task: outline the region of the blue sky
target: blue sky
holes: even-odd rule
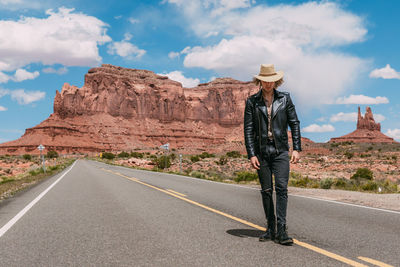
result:
[[[302,130],[302,135],[320,143],[355,130],[357,106],[364,114],[366,106],[370,106],[377,121],[381,122],[382,132],[400,141],[400,36],[398,28],[399,22],[400,2],[395,0],[377,1],[265,1],[243,0],[165,0],[155,1],[51,0],[0,0],[0,142],[18,139],[26,129],[37,125],[52,113],[55,93],[66,82],[81,88],[85,72],[90,68],[105,63],[131,68],[146,69],[166,75],[188,87],[220,77],[230,77],[245,81],[251,80],[253,75],[257,74],[261,63],[274,63],[276,68],[285,72],[285,82],[280,90],[290,92],[295,103]]]

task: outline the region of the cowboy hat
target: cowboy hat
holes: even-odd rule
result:
[[[272,64],[261,64],[260,71],[258,75],[254,75],[254,79],[252,80],[256,80],[256,79],[267,82],[274,82],[279,80],[283,78],[284,72],[282,71],[275,71],[274,65]]]

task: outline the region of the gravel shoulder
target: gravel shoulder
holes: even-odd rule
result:
[[[288,193],[292,195],[296,195],[309,197],[313,197],[322,199],[338,201],[346,203],[356,204],[370,207],[379,208],[397,211],[400,211],[400,194],[385,194],[369,193],[353,191],[330,189],[312,189],[308,188],[288,187]],[[244,186],[254,187],[255,188],[259,188],[259,185],[252,185],[248,184]]]

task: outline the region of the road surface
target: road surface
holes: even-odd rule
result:
[[[375,210],[289,195],[288,211],[288,232],[295,240],[295,245],[288,247],[271,242],[259,242],[258,238],[265,226],[265,222],[260,193],[257,189],[168,174],[130,169],[87,160],[77,160],[70,168],[5,201],[0,204],[0,266],[400,266],[400,213]]]

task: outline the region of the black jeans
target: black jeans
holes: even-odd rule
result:
[[[288,201],[287,189],[289,177],[289,172],[290,168],[288,151],[281,151],[277,155],[273,142],[268,142],[260,155],[256,155],[260,163],[260,169],[257,170],[261,187],[262,200],[266,218],[269,226],[275,226],[275,220],[274,205],[272,196],[273,188],[272,173],[275,179],[276,201],[276,214],[278,224],[286,224],[287,201]]]

